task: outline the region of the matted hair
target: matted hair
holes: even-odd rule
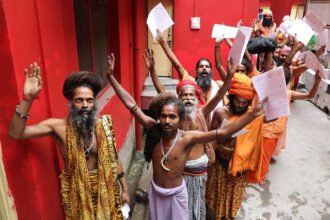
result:
[[[180,119],[184,118],[185,111],[183,102],[177,97],[177,95],[171,92],[163,92],[165,93],[161,93],[154,97],[151,103],[150,102],[149,110],[153,118],[158,119],[160,116],[161,111],[164,105],[168,105],[173,104],[177,107],[178,111],[178,114]]]
[[[161,111],[164,105],[169,105],[173,104],[177,107],[178,113],[180,120],[184,117],[185,111],[183,102],[179,99],[178,98],[176,94],[169,92],[165,92],[163,93],[158,94],[160,95],[155,96],[151,103],[150,102],[149,111],[153,118],[158,119],[159,119]],[[148,163],[151,161],[154,148],[159,142],[161,138],[162,133],[162,129],[159,123],[156,124],[156,125],[149,129],[148,130],[146,136],[145,144],[144,153],[145,158]]]
[[[69,75],[65,80],[63,86],[62,92],[66,99],[71,100],[72,100],[75,88],[83,86],[89,88],[93,91],[93,95],[95,98],[102,88],[102,83],[100,78],[96,75],[90,72],[86,71],[81,71],[77,72],[74,72]]]

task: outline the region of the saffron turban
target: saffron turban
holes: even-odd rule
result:
[[[184,80],[182,81],[177,85],[176,90],[177,94],[179,94],[182,87],[187,86],[193,86],[195,90],[195,93],[199,101],[200,106],[201,105],[204,105],[204,101],[201,88],[193,81],[189,80]]]
[[[239,96],[245,99],[252,100],[254,97],[254,91],[252,86],[252,82],[250,78],[244,74],[235,74],[232,80],[230,89],[229,90],[229,94]]]

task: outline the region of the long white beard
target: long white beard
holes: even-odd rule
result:
[[[190,120],[193,121],[195,121],[196,117],[196,106],[187,106],[189,107],[185,107],[185,117]]]

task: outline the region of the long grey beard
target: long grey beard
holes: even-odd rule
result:
[[[195,121],[196,117],[196,107],[198,102],[197,98],[193,101],[183,101],[184,105],[185,113],[185,118],[190,120]],[[189,103],[192,104],[188,106],[185,104]]]
[[[205,77],[201,75],[196,76],[196,82],[198,86],[203,90],[201,91],[208,91],[210,89],[212,81],[212,74],[209,74]]]
[[[196,117],[196,106],[188,106],[183,108],[185,108],[185,118],[186,118],[192,121],[195,121]]]
[[[96,117],[97,111],[95,105],[94,106],[91,110],[79,109],[75,108],[73,104],[70,104],[70,110],[71,108],[70,116],[69,116],[72,123],[74,129],[77,133],[79,139],[83,139],[85,143],[86,143],[91,140],[92,136],[92,132],[93,133],[95,129]],[[83,113],[87,112],[87,114]]]

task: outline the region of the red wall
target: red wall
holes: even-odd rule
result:
[[[142,54],[146,46],[147,36],[145,20],[146,21],[146,4],[144,0],[122,0],[120,1],[110,1],[109,7],[116,7],[116,11],[114,12],[119,19],[119,26],[112,22],[110,24],[110,35],[109,37],[112,42],[109,48],[109,53],[114,52],[116,60],[115,75],[118,80],[122,85],[135,99],[140,106],[140,96],[142,92],[145,79],[147,75],[147,71],[142,59]],[[115,127],[117,146],[121,146],[125,139],[130,123],[131,125],[132,117],[130,113],[121,102],[117,96],[115,95],[101,113],[109,113],[112,115]],[[140,124],[136,123],[135,127],[136,133],[137,149],[142,150],[141,142],[142,133]],[[114,19],[113,14],[109,14],[109,19]]]
[[[207,2],[202,0],[194,0],[178,1],[174,1],[174,32],[173,49],[178,58],[185,68],[195,77],[195,64],[199,58],[205,57],[211,60],[214,72],[213,77],[219,80],[219,75],[214,67],[214,39],[211,38],[212,29],[214,24],[223,24],[231,26],[235,26],[240,19],[243,19],[243,25],[247,26],[251,26],[251,20],[257,17],[259,6],[259,0],[208,0]],[[190,30],[190,18],[194,16],[201,17],[201,26],[200,30]],[[227,60],[228,48],[223,43],[222,52],[223,50],[222,57],[223,61]],[[173,76],[177,76],[175,70]]]
[[[9,124],[15,108],[21,98],[24,80],[23,71],[31,62],[36,61],[41,65],[43,72],[43,90],[30,112],[31,117],[27,123],[32,124],[49,117],[65,117],[67,107],[63,104],[64,100],[60,92],[62,87],[58,82],[62,81],[68,72],[77,69],[76,44],[73,18],[72,1],[51,1],[31,0],[24,1],[12,0],[2,0],[0,9],[2,14],[1,19],[1,55],[0,64],[3,70],[0,75],[0,81],[5,82],[1,87],[3,100],[0,105],[1,116],[0,134],[3,150],[3,159],[7,175],[8,182],[15,201],[19,219],[60,219],[64,216],[60,202],[58,174],[60,174],[56,145],[48,137],[36,140],[20,141],[9,139],[7,133]]]
[[[293,0],[279,1],[274,0],[270,0],[270,9],[272,10],[275,23],[279,26],[284,16],[289,15],[290,15],[292,6]]]
[[[24,1],[12,0],[0,0],[0,65],[2,69],[0,76],[0,81],[4,83],[0,88],[2,101],[0,105],[0,138],[3,149],[3,160],[5,167],[8,181],[15,203],[19,219],[63,219],[63,211],[61,206],[59,190],[59,175],[61,171],[57,149],[55,143],[49,138],[43,138],[36,140],[19,141],[8,138],[8,127],[15,108],[21,98],[24,80],[23,69],[36,60],[42,68],[43,90],[38,100],[35,101],[27,124],[33,124],[50,117],[65,117],[67,113],[67,102],[62,95],[62,83],[67,74],[78,69],[78,64],[74,18],[73,1],[61,0],[46,1],[38,0],[28,0]],[[117,33],[115,39],[111,39],[110,50],[115,43],[118,50],[115,49],[119,72],[117,74],[122,84],[139,102],[144,80],[146,76],[146,69],[140,56],[146,46],[146,6],[143,0],[134,1],[130,0],[117,1],[113,0],[108,2],[117,4],[118,18],[109,16],[110,23],[114,21],[118,23],[110,26],[112,33]],[[114,120],[117,144],[117,148],[121,147],[127,134],[128,128],[133,118],[121,103],[116,95],[109,102],[102,113],[112,114]],[[136,61],[139,56],[140,60]]]

